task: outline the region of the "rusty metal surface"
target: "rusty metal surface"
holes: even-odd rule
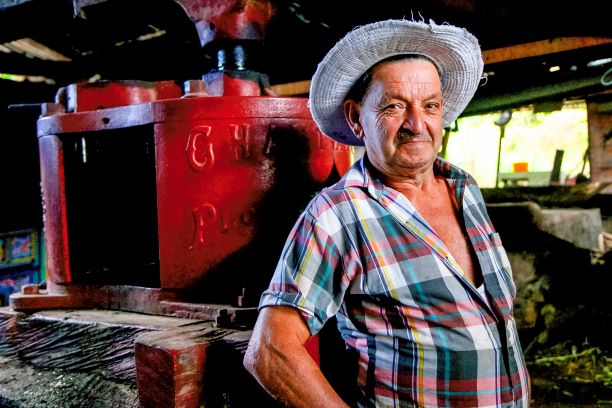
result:
[[[186,13],[195,24],[202,46],[212,41],[226,38],[248,40],[262,40],[265,34],[266,27],[276,11],[274,2],[266,0],[174,0],[185,9]]]
[[[147,288],[124,285],[92,284],[86,284],[70,282],[56,282],[50,279],[45,284],[46,288],[41,288],[35,293],[15,293],[10,299],[10,305],[13,309],[26,311],[52,309],[78,309],[97,308],[102,309],[130,311],[162,315],[161,300],[174,300],[173,293],[163,293],[157,288]]]
[[[120,310],[126,312],[145,313],[149,316],[141,319],[148,322],[158,316],[174,317],[184,319],[193,319],[209,321],[217,327],[234,328],[248,328],[253,326],[257,317],[256,307],[234,306],[228,304],[190,303],[179,301],[180,297],[172,291],[150,288],[136,287],[127,285],[81,284],[77,283],[65,284],[57,284],[50,281],[46,283],[47,289],[38,288],[34,293],[14,293],[10,300],[10,306],[13,310],[28,311],[49,310],[43,313],[52,314],[52,309],[80,310],[74,313],[82,315],[84,320],[91,320],[98,312],[86,309],[113,310]]]

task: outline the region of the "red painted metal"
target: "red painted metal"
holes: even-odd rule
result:
[[[256,239],[259,209],[268,192],[276,187],[278,170],[273,145],[280,142],[276,138],[290,135],[311,152],[306,153],[305,162],[301,163],[299,154],[294,157],[296,167],[303,166],[309,179],[321,183],[327,179],[333,166],[332,142],[318,132],[314,123],[310,119],[282,118],[267,119],[242,116],[233,118],[215,118],[206,120],[166,123],[156,125],[158,174],[157,172],[161,279],[161,288],[185,288],[198,283],[202,275],[223,261],[227,256],[236,252]],[[258,101],[274,111],[275,101],[271,98]],[[288,130],[287,134],[274,133],[277,128]],[[257,270],[257,265],[250,266]]]
[[[309,354],[313,359],[317,365],[320,365],[320,339],[318,335],[316,335],[308,338],[304,345],[304,346]]]
[[[49,285],[47,292],[12,299],[13,307],[37,308],[36,296],[48,296],[38,305],[87,306],[107,305],[154,313],[172,309],[160,306],[159,301],[207,302],[220,300],[246,306],[256,303],[260,291],[267,283],[290,227],[316,190],[346,172],[354,160],[354,148],[337,145],[318,131],[303,98],[261,97],[271,94],[266,75],[248,69],[247,59],[252,43],[261,41],[276,8],[272,0],[176,0],[195,24],[202,44],[218,51],[218,67],[198,80],[188,81],[184,90],[174,82],[112,81],[73,84],[59,90],[55,104],[47,104],[37,124],[41,159]],[[150,288],[143,292],[133,287]]]
[[[276,9],[273,1],[268,0],[174,0],[180,4],[194,23],[198,32],[202,47],[216,39],[263,40],[266,28]]]
[[[109,81],[87,82],[72,84],[68,85],[66,90],[67,98],[66,112],[79,112],[90,111],[114,107],[132,105],[159,100],[178,98],[182,96],[182,89],[175,81],[146,82],[144,81]]]
[[[39,139],[40,162],[41,168],[41,181],[43,197],[43,217],[45,228],[45,241],[47,272],[48,280],[59,283],[66,283],[71,281],[71,277],[69,261],[69,253],[67,231],[63,158],[63,151],[61,141],[57,136],[50,135]]]
[[[211,93],[216,96],[258,96],[262,95],[262,89],[259,83],[249,79],[235,78],[225,73],[219,72],[207,85],[207,89],[210,89]]]
[[[268,282],[285,237],[300,211],[314,193],[333,177],[332,168],[349,160],[350,150],[338,149],[330,139],[320,133],[309,112],[305,98],[225,96],[168,99],[111,108],[65,113],[58,109],[57,114],[39,118],[38,127],[45,209],[45,234],[48,257],[49,290],[45,293],[12,298],[13,307],[28,309],[52,305],[53,300],[36,301],[36,296],[55,296],[57,305],[87,307],[88,297],[97,305],[102,303],[123,308],[126,300],[104,301],[105,295],[80,296],[95,291],[96,283],[101,288],[147,286],[161,290],[151,302],[167,300],[189,301],[216,302],[240,303],[248,307],[257,301],[259,290]],[[157,237],[140,235],[135,231],[135,248],[121,247],[122,251],[139,251],[143,241],[155,247],[153,270],[147,265],[145,282],[159,282],[145,285],[131,279],[128,271],[116,270],[117,264],[103,265],[97,273],[86,261],[75,261],[71,246],[78,246],[99,236],[113,236],[106,228],[119,231],[130,226],[100,223],[92,225],[93,230],[80,226],[73,216],[88,209],[75,208],[75,202],[88,192],[75,189],[75,172],[87,174],[95,163],[95,154],[108,148],[102,142],[113,138],[125,139],[125,143],[117,143],[114,148],[140,150],[136,138],[151,139],[155,154],[151,166],[156,204],[148,222],[156,228]],[[120,91],[113,100],[113,93],[102,87],[84,87],[86,95],[79,99],[79,106],[92,106],[89,99],[98,100],[96,90],[100,91],[107,103],[120,105],[131,101]],[[129,159],[121,155],[104,165],[125,168],[120,174],[131,174],[147,162]],[[115,195],[128,203],[141,197],[121,197],[130,191],[125,189],[114,192],[111,183],[101,198]],[[130,310],[164,311],[159,305],[147,305],[148,294]],[[113,297],[130,296],[133,291],[112,289]],[[105,180],[108,169],[102,167],[93,171],[102,174],[95,180]],[[94,207],[94,214],[100,214],[113,207]],[[105,252],[106,241],[95,242]],[[139,264],[130,263],[135,275]],[[110,89],[118,89],[115,83],[108,83]],[[63,157],[67,146],[70,158]],[[83,164],[80,157],[79,148],[83,149]],[[81,184],[86,187],[91,184],[85,179]],[[151,272],[159,275],[150,280]]]

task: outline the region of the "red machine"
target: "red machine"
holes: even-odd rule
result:
[[[173,82],[112,81],[74,84],[58,92],[55,103],[46,105],[38,125],[45,218],[45,235],[48,260],[48,279],[46,291],[33,286],[11,297],[11,306],[18,310],[53,308],[101,308],[238,321],[252,318],[260,294],[269,281],[287,235],[300,212],[318,189],[338,178],[352,162],[352,149],[337,145],[318,131],[303,98],[273,97],[265,75],[248,69],[248,43],[260,39],[274,8],[269,1],[179,1],[195,22],[203,45],[217,48],[218,68],[181,86]]]
[[[265,75],[249,69],[248,58],[253,42],[260,40],[274,8],[270,0],[176,0],[194,21],[202,46],[211,47],[218,59],[216,69],[181,85],[174,82],[112,81],[73,84],[58,91],[55,103],[45,104],[37,124],[40,151],[48,280],[46,286],[28,285],[9,299],[14,310],[31,311],[46,309],[107,309],[192,318],[204,323],[201,331],[176,333],[148,332],[134,339],[134,358],[123,364],[134,364],[140,404],[152,407],[196,407],[232,384],[230,394],[250,405],[253,394],[244,392],[249,383],[254,394],[260,387],[243,371],[239,346],[228,346],[246,342],[254,320],[260,295],[269,282],[290,229],[316,191],[338,179],[353,162],[353,148],[337,145],[319,131],[303,98],[274,97]],[[226,349],[206,337],[220,331],[227,336]],[[316,361],[320,362],[317,336],[306,345]]]

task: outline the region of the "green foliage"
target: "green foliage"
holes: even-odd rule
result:
[[[563,150],[564,154],[561,171],[568,177],[575,177],[582,169],[584,155],[588,146],[588,131],[586,105],[584,103],[571,106],[564,106],[562,110],[549,113],[535,113],[531,110],[526,109],[513,112],[512,118],[505,128],[505,135],[502,141],[502,150],[500,164],[500,173],[512,172],[514,162],[528,162],[529,171],[538,172],[552,171],[556,150]],[[451,133],[447,150],[447,156],[450,161],[472,174],[481,187],[495,187],[497,161],[500,133],[500,127],[494,124],[500,113],[484,115],[462,118],[458,122],[459,132]],[[588,164],[584,172],[588,174]]]

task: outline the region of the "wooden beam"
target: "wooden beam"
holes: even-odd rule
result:
[[[608,44],[612,44],[612,38],[602,37],[562,37],[549,40],[545,40],[482,51],[484,64],[490,64],[520,59],[551,54],[582,48]],[[303,95],[308,94],[310,86],[310,80],[274,85],[271,88],[280,96]]]
[[[561,82],[557,82],[546,85],[541,84],[526,88],[521,88],[501,94],[501,93],[485,97],[473,98],[460,116],[467,116],[478,115],[489,112],[515,108],[529,104],[535,101],[542,101],[554,99],[562,99],[572,95],[580,95],[582,97],[591,93],[600,93],[603,89],[600,82],[601,72],[597,71],[593,76],[574,79]]]
[[[310,84],[311,80],[300,81],[296,82],[281,84],[270,86],[277,95],[282,96],[296,95],[307,94],[309,93]]]
[[[483,59],[485,64],[490,64],[520,59],[551,54],[588,47],[608,44],[612,43],[612,38],[602,37],[562,37],[549,40],[545,40],[522,44],[483,51]]]

